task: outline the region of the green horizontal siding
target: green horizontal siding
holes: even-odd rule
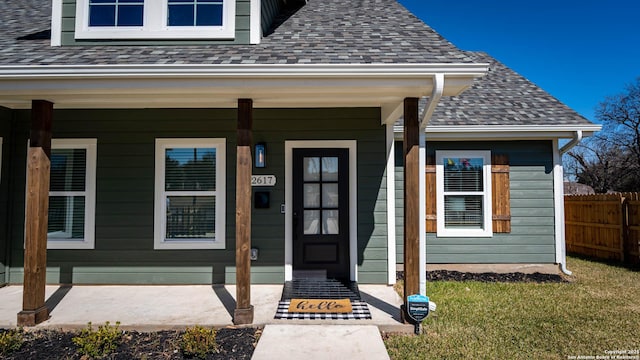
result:
[[[548,255],[544,254],[532,253],[510,254],[506,254],[497,258],[495,253],[477,252],[472,253],[468,252],[463,253],[437,254],[437,262],[430,259],[429,253],[427,256],[427,263],[441,263],[445,264],[460,263],[466,263],[470,264],[475,263],[484,263],[488,264],[497,263],[503,263],[507,264],[512,263],[552,263]]]
[[[71,268],[67,267],[48,267],[46,279],[48,283],[98,284],[132,284],[136,285],[157,284],[211,284],[215,282],[213,275],[215,273],[212,267],[197,267],[193,266],[175,267],[168,266],[160,267],[128,266],[121,267],[101,266],[76,266]],[[11,283],[22,283],[24,274],[22,268],[12,268],[10,279]]]
[[[429,244],[428,249],[430,256],[436,257],[440,254],[465,254],[469,253],[467,248],[473,246],[477,246],[479,249],[474,249],[476,254],[493,254],[498,253],[501,255],[512,255],[527,254],[531,253],[536,254],[543,254],[546,252],[554,252],[554,245],[523,245],[501,244],[483,245],[471,244],[467,241],[462,240],[460,244],[451,244],[452,241],[445,245],[441,245]]]
[[[374,283],[381,284],[386,283],[386,281],[382,281],[379,279],[386,279],[387,275],[387,271],[385,270],[386,271],[372,272],[360,272],[358,275],[358,282],[363,284],[370,283]],[[386,262],[385,265],[386,267]]]
[[[538,242],[538,239],[553,236],[553,234],[529,234],[525,233],[517,234],[510,233],[509,236],[502,236],[506,234],[496,234],[492,237],[481,238],[465,237],[452,238],[438,237],[435,236],[431,237],[428,233],[428,246],[458,246],[462,247],[471,246],[478,246],[484,248],[495,245],[502,246],[507,246],[511,245],[516,246],[528,246],[532,244],[543,244],[547,241]],[[542,246],[546,246],[549,244],[541,245]]]
[[[249,44],[250,40],[250,0],[236,0],[236,30],[234,39],[218,40],[140,40],[75,40],[76,4],[76,0],[63,0],[61,30],[61,45],[103,45],[107,44],[112,45],[202,45],[225,44]]]
[[[396,263],[400,264],[404,262],[404,179],[403,156],[403,142],[399,141],[396,141],[394,146],[395,154],[395,175],[394,179],[395,191],[394,190],[395,198],[395,208],[396,252]]]
[[[387,253],[386,206],[386,191],[382,185],[386,182],[384,173],[386,160],[384,143],[385,139],[384,128],[379,125],[379,109],[355,109],[321,110],[311,116],[306,110],[291,110],[281,111],[256,109],[254,116],[254,142],[267,142],[268,150],[268,169],[254,169],[257,174],[275,174],[278,179],[276,194],[280,199],[284,199],[284,183],[284,164],[276,165],[272,169],[271,158],[284,158],[284,143],[288,140],[357,140],[358,223],[358,271],[360,280],[372,283],[386,283],[387,263],[371,262],[379,259],[381,253]],[[284,201],[276,201],[272,191],[271,200],[275,220],[268,229],[278,232],[273,233],[274,238],[284,238],[284,218],[279,212],[279,204]]]
[[[261,18],[262,34],[266,33],[270,28],[272,24],[275,17],[279,14],[281,6],[281,0],[262,0],[261,11]]]
[[[252,265],[251,272],[251,283],[266,283],[270,282],[283,283],[284,281],[284,266],[258,267]],[[236,270],[235,266],[230,266],[226,268],[225,275],[225,284],[236,284]]]
[[[234,280],[235,245],[235,169],[236,109],[175,109],[143,110],[139,109],[77,110],[60,110],[54,111],[53,138],[97,138],[97,161],[95,250],[48,250],[49,282],[141,284],[146,283],[220,283]],[[254,209],[252,216],[252,246],[259,249],[259,259],[251,263],[256,283],[278,283],[284,280],[284,215],[280,213],[280,204],[284,203],[285,167],[285,140],[357,140],[358,172],[358,213],[351,216],[358,216],[358,265],[361,276],[369,282],[385,283],[386,279],[386,259],[387,243],[385,192],[381,185],[385,183],[384,127],[380,126],[379,109],[358,108],[354,109],[255,109],[253,141],[268,143],[268,167],[254,170],[254,174],[276,175],[277,186],[260,189],[271,193],[271,206],[267,209]],[[186,138],[191,137],[227,138],[226,199],[226,248],[222,250],[154,250],[154,167],[156,138]],[[17,118],[13,150],[16,155],[12,172],[15,185],[13,191],[10,233],[11,245],[11,282],[20,282],[22,278],[24,227],[24,201],[27,141],[30,117],[29,111],[14,111]]]
[[[490,150],[494,153],[509,154],[510,169],[511,233],[495,233],[491,238],[438,238],[435,233],[427,233],[427,263],[434,263],[551,263],[555,262],[555,238],[552,160],[552,141],[494,141],[490,142],[428,142],[427,147],[428,155],[435,155],[435,150]],[[403,173],[401,151],[396,158],[396,188],[397,254],[396,263],[403,263]],[[396,147],[401,149],[401,143],[396,143]]]
[[[373,248],[369,247],[364,250],[364,254],[363,259],[368,260],[384,260],[386,264],[387,256],[387,250],[388,249],[379,247],[377,248]]]

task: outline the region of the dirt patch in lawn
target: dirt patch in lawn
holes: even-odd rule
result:
[[[170,331],[148,332],[124,331],[120,343],[115,352],[104,358],[113,360],[146,359],[166,359],[170,360],[187,359],[180,350],[180,341],[183,331]],[[77,347],[72,340],[77,333],[71,332],[48,330],[23,331],[25,341],[19,350],[10,353],[4,356],[0,354],[0,359],[31,359],[35,360],[54,359],[85,359],[77,352]],[[250,360],[261,331],[253,328],[222,328],[217,331],[216,338],[218,349],[216,353],[207,355],[204,359],[223,359]]]

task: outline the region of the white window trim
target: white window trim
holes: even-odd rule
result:
[[[226,189],[226,138],[209,138],[173,139],[156,139],[155,151],[154,230],[154,249],[158,250],[193,249],[225,249],[226,245],[225,237]],[[165,189],[165,149],[170,148],[181,148],[203,147],[216,149],[216,190],[210,193],[216,197],[215,205],[216,209],[215,229],[216,229],[215,239],[182,240],[166,241],[166,200],[167,193]],[[198,196],[204,192],[197,192]]]
[[[62,18],[63,0],[52,0],[51,21],[51,39],[50,46],[61,46],[62,22]]]
[[[85,191],[50,191],[49,196],[85,196],[84,239],[63,240],[61,238],[70,235],[62,232],[47,235],[47,249],[95,249],[95,210],[96,188],[97,139],[52,139],[51,145],[52,149],[86,149]]]
[[[224,0],[222,26],[188,26],[172,27],[167,25],[168,0],[144,0],[143,26],[139,27],[89,27],[89,0],[77,0],[76,5],[75,39],[233,39],[235,35],[236,0]]]
[[[468,151],[436,151],[436,193],[437,199],[436,203],[437,211],[437,237],[493,237],[492,226],[491,160],[491,152],[482,150],[470,150]],[[483,192],[484,196],[483,203],[484,223],[483,229],[449,229],[445,228],[444,187],[444,171],[443,158],[483,158],[483,181],[484,187]]]
[[[260,44],[262,36],[261,17],[261,0],[250,0],[250,44]]]

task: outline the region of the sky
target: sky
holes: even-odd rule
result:
[[[606,98],[623,92],[625,86],[640,76],[640,0],[428,0],[398,0],[407,8],[444,37],[462,50],[484,51],[536,84],[590,120],[596,122],[594,111],[598,104]]]

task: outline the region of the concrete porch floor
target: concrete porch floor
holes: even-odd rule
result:
[[[154,285],[145,286],[81,285],[68,286],[46,285],[46,302],[50,310],[50,318],[34,328],[76,329],[85,328],[88,322],[99,325],[109,321],[112,325],[119,321],[121,328],[130,330],[149,331],[171,329],[179,329],[195,325],[222,327],[233,325],[231,316],[235,307],[236,285],[187,285],[164,286]],[[373,285],[359,284],[362,299],[367,302],[372,316],[371,320],[276,320],[274,317],[282,291],[283,285],[252,285],[251,290],[251,297],[255,312],[253,325],[258,326],[270,324],[303,324],[376,325],[381,331],[400,332],[412,331],[413,327],[400,323],[400,306],[403,302],[392,287],[384,285]],[[17,313],[21,310],[23,289],[19,284],[0,288],[0,328],[16,327]]]

